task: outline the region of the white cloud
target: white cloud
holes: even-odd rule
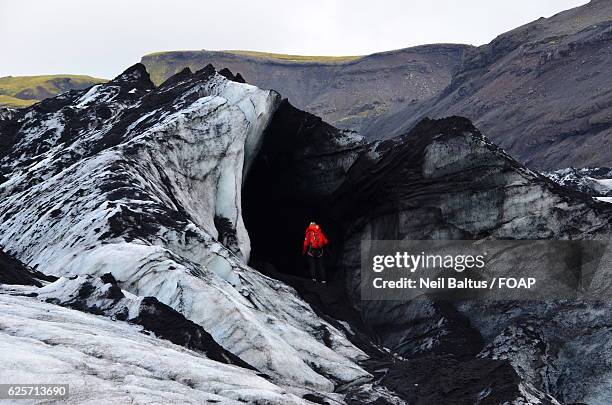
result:
[[[0,53],[2,57],[0,76],[51,73],[79,73],[111,78],[128,66],[138,61],[143,54],[161,50],[194,49],[246,49],[285,53],[331,55],[364,54],[427,43],[448,42],[480,45],[488,42],[501,33],[543,16],[549,16],[566,9],[587,3],[587,0],[515,0],[510,2],[483,0],[408,0],[311,0],[307,2],[295,0],[263,0],[259,1],[237,0],[213,1],[182,0],[168,1],[155,0],[103,1],[56,0],[50,1],[24,0],[16,1],[0,0]]]

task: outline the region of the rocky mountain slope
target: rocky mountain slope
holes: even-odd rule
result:
[[[427,297],[406,302],[360,301],[359,248],[361,239],[610,239],[612,206],[560,186],[521,165],[483,136],[466,118],[423,121],[404,137],[371,143],[292,106],[277,93],[246,84],[230,72],[208,66],[195,73],[184,69],[156,88],[139,63],[106,84],[64,94],[0,117],[0,244],[9,255],[0,257],[1,348],[1,379],[32,378],[32,362],[48,365],[38,376],[48,382],[59,374],[73,381],[74,403],[101,397],[87,386],[102,387],[116,403],[156,401],[164,402],[365,403],[390,404],[414,403],[551,404],[579,402],[605,403],[610,394],[609,306],[608,302],[443,302]],[[314,218],[323,224],[334,244],[328,259],[332,278],[325,287],[304,279],[299,253],[304,225]],[[16,272],[28,272],[23,280],[4,282]]]
[[[48,97],[52,97],[67,91],[72,90],[84,89],[92,85],[105,82],[107,80],[81,75],[45,75],[41,76],[16,76],[0,77],[0,107],[7,107],[20,108],[29,106]]]
[[[450,84],[452,74],[456,70],[469,46],[440,44],[410,48],[358,57],[309,57],[238,51],[197,51],[163,52],[144,56],[141,61],[151,73],[154,82],[159,83],[187,66],[196,71],[209,63],[221,68],[226,67],[235,72],[239,72],[246,81],[261,88],[277,90],[296,107],[315,113],[335,126],[359,131],[368,123],[399,104],[418,103],[436,96]]]
[[[288,98],[293,105],[314,113],[337,127],[356,130],[369,139],[387,138],[403,134],[425,117],[438,118],[454,115],[468,117],[495,142],[520,161],[535,169],[555,170],[569,167],[608,166],[612,153],[610,144],[612,107],[609,67],[612,62],[612,3],[607,0],[592,0],[589,4],[529,23],[499,36],[490,43],[477,48],[458,45],[430,45],[348,59],[326,60],[252,53],[198,51],[184,52],[165,52],[144,56],[142,60],[158,83],[185,67],[200,68],[209,63],[241,73],[247,81],[263,88],[273,88]]]
[[[612,59],[612,2],[605,0],[593,0],[586,5],[560,13],[547,19],[540,19],[499,36],[490,43],[467,52],[460,70],[452,79],[452,83],[438,98],[419,105],[399,106],[395,112],[381,118],[364,131],[372,136],[383,134],[390,136],[403,133],[423,117],[442,117],[454,114],[468,117],[495,142],[521,161],[536,169],[559,169],[567,167],[602,166],[608,165],[612,155],[611,143],[612,129],[612,91],[609,70]]]
[[[339,285],[346,292],[358,319],[377,335],[381,343],[408,361],[395,363],[379,376],[406,399],[456,403],[476,403],[478,394],[491,393],[487,403],[502,403],[505,395],[534,395],[544,401],[605,403],[609,395],[608,388],[600,388],[611,376],[607,345],[609,333],[608,303],[553,301],[527,303],[507,302],[473,302],[454,304],[424,297],[407,302],[387,301],[361,301],[360,296],[361,240],[495,239],[610,239],[612,206],[593,200],[590,196],[567,189],[524,167],[488,140],[466,119],[457,117],[423,121],[406,136],[365,146],[347,142],[334,145],[344,135],[317,118],[300,112],[285,103],[277,111],[245,189],[245,221],[254,241],[270,240],[274,235],[284,235],[279,245],[271,249],[253,243],[258,268],[294,269],[300,262],[286,252],[300,242],[299,224],[316,217],[337,241],[333,253]],[[514,371],[506,370],[500,360],[508,361]],[[483,370],[490,370],[485,381],[481,381]],[[329,314],[351,312],[327,309]],[[406,385],[405,380],[417,382],[418,386]],[[446,387],[443,393],[435,384]]]
[[[360,241],[364,239],[401,239],[412,240],[435,239],[610,239],[612,210],[605,204],[562,190],[537,174],[524,168],[483,137],[467,120],[454,118],[422,122],[405,138],[379,146],[380,157],[361,160],[354,168],[354,174],[335,196],[337,211],[351,201],[352,210],[341,213],[345,227],[344,249],[341,260],[347,275],[348,291],[358,291],[351,287],[359,285]],[[425,298],[401,304],[390,301],[360,301],[356,295],[354,300],[369,324],[380,332],[385,345],[408,357],[418,357],[424,354],[461,358],[469,364],[478,359],[507,359],[525,382],[565,403],[578,402],[605,402],[608,393],[598,392],[601,382],[610,378],[607,356],[608,316],[600,304],[577,301],[519,303],[476,301],[454,305]],[[396,326],[402,322],[411,326],[400,331]],[[601,349],[597,354],[592,353],[593,344]],[[580,375],[580,383],[573,382]],[[584,318],[579,313],[590,314]]]

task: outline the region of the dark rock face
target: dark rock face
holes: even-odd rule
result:
[[[513,400],[517,403],[529,403],[537,397],[541,404],[552,405],[559,403],[549,395],[544,395],[531,387],[521,385],[521,378],[507,361],[480,359],[461,362],[451,357],[433,357],[425,356],[406,362],[398,362],[390,367],[382,379],[381,383],[391,388],[409,403],[460,404],[485,404],[494,405],[506,403]]]
[[[353,165],[346,182],[334,194],[336,207],[351,206],[352,210],[338,209],[339,214],[345,218],[397,216],[403,211],[410,210],[411,218],[402,218],[401,223],[411,226],[410,230],[390,226],[370,230],[377,239],[404,239],[409,236],[425,239],[471,239],[480,236],[492,235],[501,238],[553,238],[561,235],[576,238],[584,237],[595,223],[605,226],[611,210],[604,204],[596,202],[587,197],[565,190],[542,176],[525,168],[488,140],[466,119],[453,117],[440,120],[424,120],[406,136],[376,145],[377,158],[362,157]],[[529,230],[518,222],[527,219],[535,226]],[[583,223],[591,213],[605,216],[592,218],[593,223]],[[558,212],[557,205],[570,204],[566,211]]]
[[[587,5],[563,12],[547,19],[540,19],[501,35],[490,43],[467,52],[462,66],[452,80],[452,84],[436,99],[412,105],[403,105],[380,118],[363,132],[369,137],[391,136],[403,133],[423,117],[442,117],[454,114],[468,117],[494,142],[531,168],[551,170],[568,167],[601,166],[608,165],[612,156],[610,138],[612,134],[612,100],[610,90],[609,66],[612,62],[612,3],[608,1],[592,1]]]
[[[368,145],[356,140],[351,147],[305,141],[327,127],[307,114],[286,105],[277,111],[267,135],[272,140],[284,134],[283,142],[264,144],[245,188],[269,181],[260,198],[271,206],[265,223],[278,240],[296,238],[278,251],[299,250],[299,239],[284,229],[284,219],[276,219],[275,212],[291,212],[303,221],[307,217],[294,209],[298,200],[312,209],[309,215],[321,214],[323,225],[333,231],[331,255],[337,266],[335,277],[344,277],[346,292],[363,325],[378,336],[380,344],[406,359],[406,363],[393,368],[386,359],[376,366],[390,369],[385,386],[414,401],[438,401],[448,395],[459,403],[498,403],[532,395],[545,403],[569,402],[598,397],[595,393],[597,381],[612,371],[590,349],[591,345],[606,346],[608,315],[595,303],[571,302],[484,304],[439,302],[425,297],[408,302],[360,301],[360,240],[365,239],[593,239],[609,239],[611,230],[612,206],[594,200],[589,196],[561,186],[545,177],[526,168],[488,140],[466,118],[454,117],[438,120],[424,120],[405,136]],[[283,272],[283,257],[274,257],[274,250],[261,255]],[[302,130],[295,137],[284,122],[300,122]],[[261,227],[249,228],[253,240],[260,240],[265,233]],[[259,209],[256,195],[245,193],[243,204],[252,204]],[[420,388],[402,387],[402,381],[423,380]],[[320,298],[312,297],[308,300],[326,312]],[[465,382],[452,371],[469,370]],[[297,283],[296,288],[307,297],[313,295]],[[253,244],[253,254],[260,258],[260,247]],[[327,128],[327,136],[338,137],[339,133]],[[273,145],[290,145],[276,153]],[[587,330],[599,330],[595,339]],[[533,333],[530,324],[542,325]],[[344,170],[337,170],[339,162],[344,162]]]
[[[425,299],[402,303],[390,301],[359,301],[360,241],[364,239],[478,239],[488,237],[500,239],[609,239],[612,210],[608,205],[594,201],[590,197],[564,189],[522,166],[488,141],[465,119],[451,118],[441,120],[420,122],[407,136],[378,145],[379,158],[358,160],[349,173],[348,179],[333,197],[335,210],[346,226],[343,253],[340,262],[347,276],[347,287],[367,324],[381,333],[384,344],[409,358],[430,353],[466,360],[474,356],[507,359],[528,384],[561,400],[575,401],[594,388],[597,379],[586,378],[579,383],[569,382],[565,373],[589,375],[593,369],[569,361],[562,352],[570,347],[586,356],[592,366],[600,363],[586,345],[574,342],[590,340],[589,333],[578,333],[585,325],[574,316],[577,312],[598,313],[597,305],[580,303],[541,303],[528,310],[519,303],[509,314],[507,305],[471,305],[440,307],[440,303]],[[536,347],[543,345],[557,349],[540,351],[540,356],[522,355],[523,343],[517,336],[505,339],[504,326],[510,328],[532,317],[543,325],[541,334],[534,338]],[[506,356],[488,356],[486,347],[478,347],[479,339],[485,346],[501,339]],[[596,328],[607,316],[588,322]],[[599,375],[610,373],[608,367],[597,367]],[[549,321],[556,309],[558,321]],[[513,347],[521,347],[513,354],[508,352]],[[581,336],[565,334],[570,329]],[[546,374],[548,380],[532,376]],[[555,375],[551,369],[565,370]],[[470,332],[475,338],[465,340]]]
[[[42,286],[41,280],[51,282],[57,280],[57,278],[52,276],[48,276],[36,270],[29,268],[17,259],[0,248],[0,284],[19,285],[30,285],[40,287]]]
[[[245,83],[245,81],[243,77],[242,77],[240,73],[238,73],[235,75],[227,68],[222,68],[218,73],[223,76],[230,80],[240,83]]]
[[[159,83],[186,67],[197,70],[210,63],[219,68],[228,68],[233,72],[239,72],[240,79],[259,87],[277,90],[297,107],[311,112],[340,128],[359,130],[379,116],[399,105],[422,102],[436,96],[450,83],[453,72],[458,68],[463,56],[472,47],[465,45],[438,44],[404,49],[365,56],[347,60],[329,61],[322,59],[301,60],[281,59],[264,55],[225,52],[199,51],[166,52],[143,56],[142,62],[150,72],[155,82]]]
[[[205,354],[209,358],[223,363],[236,365],[255,370],[252,366],[242,360],[238,357],[224,349],[213,339],[211,335],[200,326],[187,319],[181,314],[170,307],[160,302],[154,297],[144,297],[140,305],[140,311],[137,317],[130,319],[130,322],[143,326],[145,329],[155,333],[158,337],[169,340],[174,343]]]

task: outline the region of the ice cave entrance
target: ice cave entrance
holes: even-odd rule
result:
[[[285,274],[302,277],[309,278],[308,266],[305,258],[302,254],[302,246],[305,230],[310,222],[314,221],[321,225],[330,241],[330,246],[326,249],[325,264],[328,279],[334,278],[335,270],[335,263],[337,255],[341,248],[341,235],[337,223],[325,213],[322,207],[308,203],[279,191],[277,184],[274,180],[274,173],[270,173],[254,164],[245,186],[243,196],[243,216],[251,241],[251,259],[250,264],[255,268],[263,271],[265,266],[273,265],[275,271]]]
[[[321,126],[319,119],[292,107],[285,101],[276,112],[264,135],[262,147],[255,158],[246,177],[242,192],[242,210],[244,222],[251,240],[251,266],[266,273],[265,268],[272,264],[274,271],[289,275],[310,278],[306,259],[302,254],[302,246],[305,230],[310,222],[314,221],[321,225],[330,242],[325,255],[325,264],[328,280],[334,278],[337,256],[342,250],[342,229],[327,210],[328,206],[316,193],[316,188],[312,184],[319,174],[304,173],[300,162],[303,158],[311,132],[319,130]],[[315,125],[304,124],[304,120],[314,121]]]

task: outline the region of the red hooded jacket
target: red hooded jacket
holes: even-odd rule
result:
[[[307,253],[308,247],[315,249],[321,249],[329,243],[326,237],[323,233],[320,226],[316,224],[311,224],[307,227],[303,247],[303,254]]]

